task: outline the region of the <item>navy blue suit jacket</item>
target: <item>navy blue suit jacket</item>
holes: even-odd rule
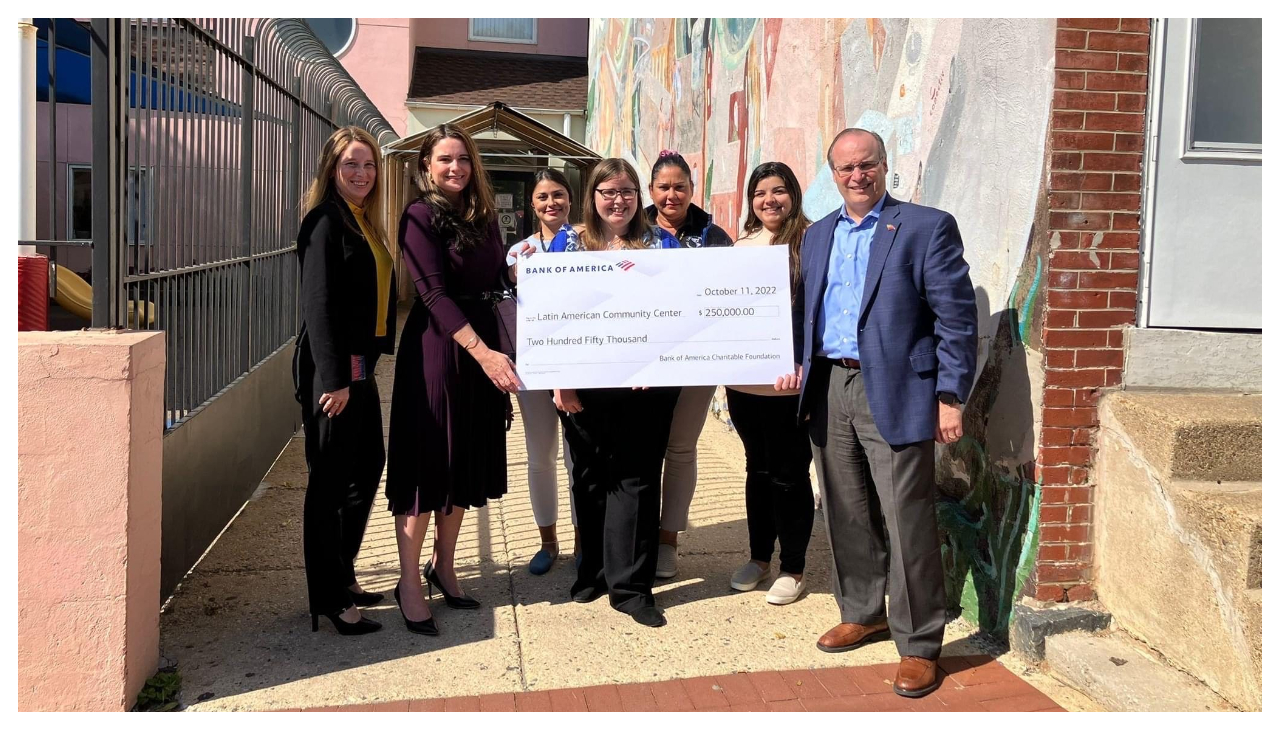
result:
[[[871,245],[858,325],[859,358],[872,417],[885,440],[894,446],[933,439],[937,425],[939,392],[950,392],[966,400],[975,376],[977,349],[977,315],[974,291],[963,255],[963,243],[954,217],[942,210],[886,198]],[[802,271],[793,312],[793,331],[797,362],[803,366],[799,417],[804,420],[812,410],[813,400],[827,395],[809,390],[812,360],[821,346],[822,333],[818,331],[818,313],[824,294],[839,209],[812,225],[806,233],[801,252]]]

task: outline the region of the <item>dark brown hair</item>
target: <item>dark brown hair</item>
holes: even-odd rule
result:
[[[779,162],[766,162],[757,166],[750,175],[746,190],[748,196],[747,215],[744,225],[744,230],[747,236],[763,229],[763,224],[756,215],[751,201],[760,182],[769,177],[777,177],[781,179],[792,201],[792,209],[773,238],[772,245],[786,244],[789,248],[789,258],[791,279],[794,290],[800,276],[800,253],[805,231],[811,223],[802,211],[802,192],[797,179],[792,171],[786,164]]]
[[[454,125],[446,123],[434,127],[425,135],[418,156],[413,178],[423,197],[436,211],[451,211],[461,223],[468,224],[484,234],[497,217],[492,188],[475,143],[465,131]],[[462,193],[460,204],[455,208],[435,184],[423,163],[429,159],[434,147],[445,138],[456,139],[462,142],[471,161],[472,171],[467,187]]]
[[[661,170],[667,167],[675,166],[682,170],[690,181],[691,187],[693,182],[691,170],[683,156],[677,152],[665,149],[661,151],[657,160],[652,167],[650,186],[654,184],[657,176]]]

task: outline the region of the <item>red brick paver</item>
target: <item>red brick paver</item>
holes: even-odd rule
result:
[[[945,657],[939,662],[945,677],[940,689],[921,699],[906,699],[891,692],[896,663],[869,666],[754,672],[636,684],[597,686],[522,693],[393,702],[332,708],[306,708],[312,711],[486,711],[557,712],[678,711],[915,712],[1064,711],[1059,705],[988,656]]]

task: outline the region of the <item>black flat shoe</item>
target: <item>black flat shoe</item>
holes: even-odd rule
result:
[[[434,620],[434,617],[430,617],[424,620],[418,621],[409,620],[404,614],[402,606],[400,606],[400,594],[398,583],[393,593],[399,608],[407,630],[412,633],[430,636],[439,636],[439,630]]]
[[[340,612],[332,614],[312,614],[312,632],[319,632],[319,619],[321,615],[328,618],[340,635],[361,635],[375,632],[381,629],[382,625],[378,622],[362,616],[358,622],[350,623],[343,620]]]
[[[634,621],[642,625],[655,628],[660,627],[667,623],[662,611],[655,606],[646,606],[637,610],[630,614]]]
[[[433,564],[429,560],[424,568],[423,575],[436,589],[440,590],[448,607],[455,609],[478,609],[481,605],[479,601],[466,595],[458,596],[451,595],[443,588],[439,578],[434,570]],[[428,586],[429,600],[431,596],[431,590]]]
[[[356,593],[348,590],[348,594],[355,605],[362,608],[376,605],[384,599],[384,594],[371,592]]]

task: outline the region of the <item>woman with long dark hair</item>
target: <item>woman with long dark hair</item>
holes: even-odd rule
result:
[[[541,538],[541,546],[528,565],[530,574],[542,575],[550,570],[559,554],[559,545],[557,533],[558,497],[555,463],[560,433],[559,422],[551,391],[521,391],[517,393],[528,459],[527,474],[531,507]],[[554,238],[563,232],[567,235],[574,234],[574,228],[569,222],[573,199],[569,182],[562,172],[553,168],[544,168],[535,173],[531,202],[537,226],[537,231],[511,248],[506,262],[511,266],[510,275],[514,281],[516,257],[547,252]],[[564,455],[567,470],[572,474],[572,459],[566,444]],[[575,536],[575,551],[578,542]]]
[[[421,196],[406,207],[399,228],[400,247],[418,295],[404,325],[391,408],[386,495],[395,520],[401,572],[395,594],[408,630],[433,636],[439,632],[424,598],[418,572],[422,545],[433,512],[436,523],[433,555],[421,574],[444,595],[449,608],[476,609],[481,603],[463,593],[455,571],[454,554],[465,511],[502,496],[507,488],[505,437],[510,394],[519,386],[510,358],[490,346],[497,346],[498,324],[491,299],[505,288],[505,251],[496,218],[492,189],[473,140],[461,129],[445,123],[430,130],[423,140],[413,175]]]
[[[697,443],[706,421],[715,389],[711,386],[689,386],[682,389],[674,412],[664,464],[657,572],[657,578],[671,578],[677,574],[678,533],[687,529],[689,512],[697,481]],[[692,202],[694,187],[692,173],[685,159],[678,152],[662,150],[652,169],[649,190],[653,203],[644,210],[648,221],[676,238],[683,248],[730,246],[733,242],[726,232],[712,221],[711,216]]]
[[[559,389],[553,392],[573,458],[573,491],[578,523],[581,557],[571,595],[574,602],[590,602],[607,591],[611,605],[644,626],[659,627],[666,621],[652,594],[657,558],[661,470],[673,412],[681,389],[662,387],[642,389],[619,388]],[[639,207],[640,182],[633,168],[625,160],[611,158],[599,161],[589,176],[585,190],[592,200],[585,207],[582,230],[559,233],[549,248],[550,252],[617,250],[680,247],[675,237],[648,223]]]
[[[728,386],[726,390],[730,418],[745,447],[747,473],[745,490],[750,560],[738,569],[729,580],[733,590],[750,591],[769,576],[775,542],[779,545],[780,561],[779,574],[765,597],[768,604],[783,605],[795,601],[804,591],[805,558],[814,520],[814,500],[809,474],[812,453],[805,425],[797,424],[799,391],[776,391],[774,386]],[[801,210],[801,191],[794,173],[782,162],[765,162],[752,172],[746,189],[751,201],[744,226],[745,235],[734,244],[738,246],[787,245],[793,297],[800,270],[800,253],[804,234],[809,222]]]
[[[361,590],[353,568],[385,462],[380,400],[374,373],[379,354],[392,354],[395,340],[395,292],[392,260],[379,221],[379,147],[370,134],[358,127],[344,127],[334,132],[324,145],[316,176],[304,200],[304,215],[296,242],[301,271],[300,288],[301,325],[294,356],[295,393],[301,404],[309,478],[304,505],[303,544],[313,632],[319,630],[319,616],[327,617],[338,632],[345,635],[371,633],[382,625],[360,615],[358,608],[377,604],[384,596]]]

